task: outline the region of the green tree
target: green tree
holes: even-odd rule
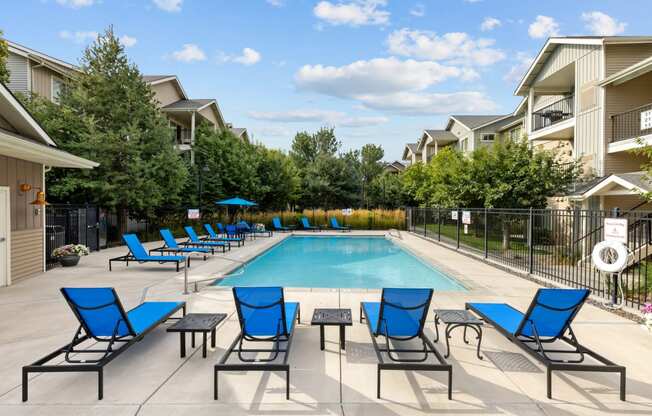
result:
[[[404,175],[387,172],[383,172],[383,173],[375,177],[370,184],[369,191],[369,202],[374,206],[389,209],[395,209],[406,205],[407,200],[406,195],[406,189],[403,183]]]
[[[341,144],[336,137],[333,128],[329,128],[323,127],[315,133],[311,134],[307,132],[301,132],[297,133],[292,143],[290,154],[299,169],[304,169],[308,164],[313,163],[321,156],[330,157],[334,157],[339,149]]]
[[[368,197],[369,188],[373,180],[383,172],[383,166],[380,162],[384,156],[384,152],[381,146],[373,144],[366,144],[361,149],[360,154],[361,158],[360,165],[360,172],[362,184],[362,199],[367,208],[369,204]]]
[[[155,105],[153,91],[144,83],[137,67],[129,61],[113,31],[110,27],[86,48],[81,59],[81,73],[66,84],[60,96],[60,105],[54,105],[39,97],[29,97],[25,103],[63,150],[101,163],[99,167],[92,170],[55,169],[48,177],[49,194],[59,201],[96,203],[116,210],[119,214],[120,230],[124,226],[127,212],[133,216],[151,215],[156,207],[180,204],[181,192],[188,176],[188,169],[175,150],[166,121]]]
[[[256,200],[262,209],[279,210],[286,209],[298,201],[300,185],[300,181],[299,172],[291,158],[281,151],[268,149],[260,144],[255,147],[258,158],[257,167],[257,174],[260,183],[256,191]]]
[[[9,53],[8,48],[7,42],[3,38],[3,32],[4,31],[0,30],[0,82],[6,85],[9,81],[10,74],[7,65],[7,61]]]

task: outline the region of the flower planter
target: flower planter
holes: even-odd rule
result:
[[[59,259],[58,259],[60,263],[63,267],[71,267],[75,266],[79,263],[80,259],[80,256],[74,255],[70,255],[68,256],[59,257]]]

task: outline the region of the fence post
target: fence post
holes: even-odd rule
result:
[[[528,273],[533,275],[533,243],[534,245],[533,238],[533,209],[534,208],[530,207],[528,219]]]
[[[441,216],[440,212],[441,210],[438,206],[437,211],[438,230],[438,241],[441,241]]]
[[[488,220],[487,209],[485,206],[484,213],[484,234],[483,238],[484,242],[484,258],[487,259],[488,257]]]
[[[456,248],[459,249],[460,247],[460,236],[461,212],[459,209],[456,209],[457,213],[456,235]]]
[[[426,216],[426,209],[428,208],[420,208],[422,209],[423,217],[423,233],[425,237],[426,235],[426,222],[427,224]]]

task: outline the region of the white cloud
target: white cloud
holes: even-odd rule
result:
[[[72,8],[79,8],[91,6],[95,4],[95,0],[56,0],[56,2],[60,5]]]
[[[202,61],[206,60],[206,55],[204,51],[200,47],[195,44],[184,44],[182,49],[178,51],[172,52],[172,58],[178,61],[185,62]]]
[[[502,23],[499,19],[492,17],[485,17],[480,27],[481,31],[490,31],[502,25]]]
[[[448,93],[433,93],[426,90],[432,86],[450,79],[472,79],[477,77],[477,73],[471,69],[445,65],[429,61],[401,60],[391,57],[359,61],[340,67],[317,65],[304,65],[295,75],[295,83],[300,90],[309,91],[335,97],[357,101],[364,108],[409,115],[440,114],[452,111],[463,112],[491,111],[496,105],[482,93],[472,91]]]
[[[136,45],[137,41],[136,37],[132,37],[127,35],[122,35],[119,39],[120,43],[127,48]]]
[[[353,0],[348,2],[332,3],[329,1],[321,1],[314,7],[313,12],[316,17],[323,20],[332,25],[348,25],[352,26],[371,25],[385,25],[389,23],[390,12],[383,8],[387,5],[387,0]]]
[[[63,30],[59,32],[59,36],[61,39],[70,40],[76,43],[81,44],[85,44],[95,40],[98,36],[98,32],[94,31],[73,31]]]
[[[153,0],[153,3],[160,9],[169,12],[177,12],[181,11],[181,7],[183,2],[183,0]]]
[[[480,92],[470,91],[461,91],[463,92],[443,93],[422,93],[404,92],[392,94],[376,96],[363,96],[359,98],[367,108],[395,113],[403,115],[426,115],[460,113],[482,113],[491,112],[497,109],[496,104],[484,94]]]
[[[541,38],[555,36],[559,36],[559,25],[554,18],[548,16],[538,15],[535,20],[529,26],[528,33],[530,37],[535,38]]]
[[[477,3],[483,1],[481,0],[464,0],[464,2],[469,3]]]
[[[393,57],[357,61],[341,67],[317,65],[303,65],[295,75],[296,85],[301,89],[338,97],[352,97],[364,94],[386,94],[409,90],[422,90],[451,78],[470,79],[478,76],[474,71],[432,62],[409,60],[400,60]]]
[[[481,38],[475,39],[463,32],[451,32],[440,36],[433,32],[414,30],[405,28],[392,32],[388,37],[387,42],[390,53],[422,59],[435,60],[446,60],[452,63],[460,63],[470,66],[488,66],[505,58],[505,54],[499,49],[493,48],[494,40]]]
[[[597,11],[588,12],[582,13],[581,17],[584,22],[586,22],[585,26],[593,35],[604,36],[612,36],[621,34],[626,30],[627,23],[621,22],[602,12]]]
[[[516,83],[520,81],[523,77],[531,65],[535,58],[524,52],[518,52],[516,58],[516,62],[512,65],[510,69],[503,79],[508,82],[512,83]]]
[[[308,110],[300,109],[296,110],[267,112],[250,112],[248,116],[254,119],[278,123],[300,123],[313,122],[326,124],[335,126],[355,128],[380,125],[387,123],[389,119],[383,116],[350,116],[342,112],[322,110]]]
[[[243,49],[241,55],[228,55],[222,52],[218,58],[218,62],[233,62],[241,64],[247,66],[253,65],[257,63],[262,59],[262,55],[257,51],[249,47]]]
[[[267,3],[274,7],[283,7],[285,4],[285,0],[266,0]]]
[[[422,3],[418,3],[411,9],[409,13],[413,16],[417,17],[421,17],[425,16],[425,7]]]

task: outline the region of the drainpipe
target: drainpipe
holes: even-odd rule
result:
[[[44,273],[46,270],[46,260],[47,256],[46,249],[47,251],[46,234],[46,214],[47,206],[43,206],[42,215],[42,226],[43,254],[42,258],[43,260],[42,269]],[[42,172],[42,180],[41,189],[46,193],[46,183],[45,178],[46,174],[52,170],[52,167],[43,165]]]

